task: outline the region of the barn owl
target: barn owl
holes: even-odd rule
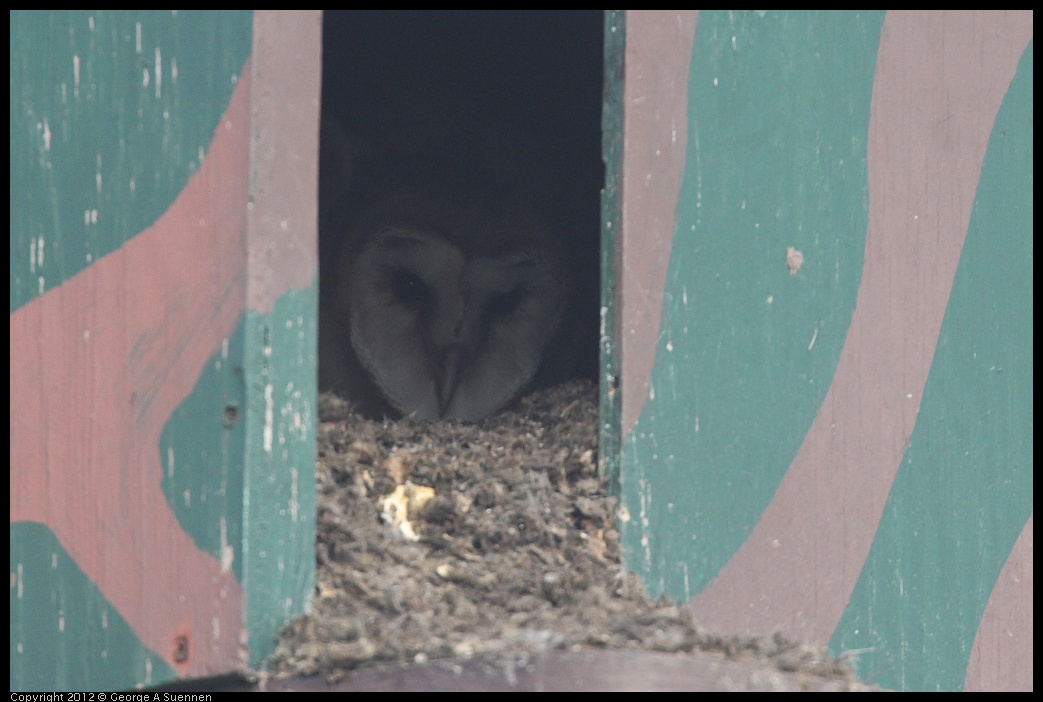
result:
[[[516,199],[495,197],[436,179],[421,186],[383,187],[342,203],[326,191],[323,217],[324,239],[336,242],[323,248],[324,265],[320,312],[320,389],[331,389],[358,401],[369,414],[401,414],[427,420],[446,418],[476,421],[495,413],[527,390],[568,373],[566,355],[561,352],[570,314],[571,280],[556,239],[531,208],[518,203]]]

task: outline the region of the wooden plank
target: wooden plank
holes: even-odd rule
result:
[[[550,651],[518,661],[454,660],[363,669],[350,673],[342,680],[331,684],[320,678],[303,678],[267,682],[267,691],[407,692],[426,691],[485,692],[555,691],[594,692],[632,691],[841,691],[866,686],[789,672],[750,663],[730,660],[710,654],[686,655],[640,651]]]
[[[317,65],[320,15],[283,15],[279,27],[294,45],[255,48],[252,12],[32,12],[12,14],[12,147],[11,460],[11,545],[12,689],[114,689],[245,669],[247,625],[255,662],[272,649],[278,625],[303,608],[311,588],[313,523],[312,436],[315,282],[314,243],[318,70],[307,80],[270,68],[281,60],[293,71]],[[257,96],[279,93],[285,84],[290,105],[265,106]],[[288,159],[269,166],[265,148],[289,149]],[[271,27],[274,19],[263,14],[258,25]]]
[[[618,331],[638,337],[622,354],[623,417],[636,422],[623,444],[620,462],[622,532],[628,566],[641,573],[650,591],[689,601],[704,624],[734,634],[783,634],[841,651],[858,650],[860,671],[872,681],[902,689],[957,689],[966,686],[1031,686],[1020,651],[1031,650],[1031,635],[1001,637],[999,623],[1031,611],[1031,499],[1031,13],[819,13],[705,11],[700,13],[691,55],[687,104],[672,109],[663,97],[654,124],[685,121],[688,137],[668,264],[661,279],[654,268],[620,265],[625,290],[619,306],[641,310],[662,294],[661,320],[639,336],[637,322]],[[663,209],[629,196],[624,181],[622,251],[654,249]],[[628,49],[628,70],[641,77],[662,57],[649,38],[646,49]],[[653,136],[623,140],[627,149],[655,153]],[[639,111],[654,98],[627,107],[623,130],[640,125]],[[972,645],[999,670],[969,662]],[[655,365],[646,377],[643,346],[654,347]],[[658,178],[648,164],[631,179]],[[643,325],[655,315],[634,312]]]
[[[257,668],[273,652],[282,626],[309,606],[314,591],[315,543],[315,464],[317,321],[317,179],[322,23],[321,11],[255,11],[252,63],[254,89],[251,95],[252,173],[248,212],[247,307],[244,320],[245,354],[243,365],[246,388],[244,454],[244,487],[250,499],[244,511],[243,585],[247,592],[246,621],[250,665]]]

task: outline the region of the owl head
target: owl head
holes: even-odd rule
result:
[[[371,387],[393,411],[423,419],[454,418],[473,422],[494,413],[531,386],[548,359],[548,351],[559,337],[569,302],[570,279],[556,243],[536,216],[528,209],[504,202],[490,201],[477,194],[453,195],[407,192],[380,199],[353,224],[334,274],[334,323],[348,343],[341,344],[342,361],[365,374]]]

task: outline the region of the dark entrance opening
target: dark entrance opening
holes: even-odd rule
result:
[[[350,216],[389,183],[418,171],[426,171],[430,180],[462,178],[484,188],[525,192],[560,243],[572,277],[570,328],[574,339],[566,378],[597,378],[599,311],[600,192],[605,178],[601,154],[601,127],[604,19],[602,11],[327,11],[324,16],[322,101],[325,123],[335,122],[349,142],[350,164],[321,168],[320,285],[327,294],[339,273],[330,266],[344,228],[329,221]],[[325,159],[332,147],[330,131],[324,127],[321,149]],[[350,188],[351,197],[328,197],[332,185]],[[501,304],[516,304],[506,296]],[[325,346],[320,344],[320,367]]]

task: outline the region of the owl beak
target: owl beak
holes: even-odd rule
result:
[[[437,379],[438,394],[440,407],[439,412],[440,416],[444,416],[455,391],[457,380],[459,376],[459,370],[461,355],[461,347],[457,344],[453,344],[446,349],[442,357]]]

